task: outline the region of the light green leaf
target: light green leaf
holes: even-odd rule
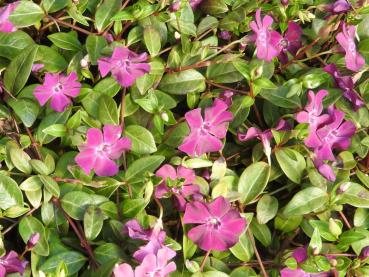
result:
[[[132,146],[131,151],[132,151],[138,154],[150,154],[156,152],[157,150],[154,138],[150,131],[149,131],[145,128],[138,125],[131,125],[126,127],[125,131],[124,131],[126,136],[131,139],[132,143]]]
[[[0,174],[0,208],[4,210],[16,205],[21,206],[23,206],[23,196],[21,191],[18,186],[18,185],[14,180],[9,177]]]

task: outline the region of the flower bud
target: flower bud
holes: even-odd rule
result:
[[[314,247],[312,250],[312,253],[314,256],[319,255],[320,251],[318,247]]]
[[[36,245],[40,238],[40,234],[37,232],[33,234],[32,234],[29,239],[27,243],[26,249],[27,248],[29,250],[33,248]]]
[[[181,38],[181,34],[176,31],[175,31],[174,35],[175,39],[179,40]]]
[[[281,0],[281,4],[284,6],[288,6],[289,2],[288,0]]]
[[[181,1],[177,1],[175,2],[169,7],[169,11],[171,12],[175,12],[179,10],[181,5]]]
[[[83,68],[87,68],[89,64],[90,60],[88,55],[86,55],[80,62],[81,67]]]
[[[336,267],[338,263],[336,259],[330,259],[330,263],[332,267]]]
[[[342,231],[340,227],[337,223],[333,218],[330,218],[329,221],[329,231],[337,238],[341,235]]]
[[[350,184],[347,182],[342,184],[341,184],[337,190],[337,194],[341,194],[343,193],[349,188]]]
[[[369,246],[367,246],[363,248],[360,254],[359,258],[361,259],[365,259],[369,257]]]
[[[230,40],[231,38],[231,33],[228,31],[221,31],[218,36],[220,36],[218,37],[224,40]]]
[[[162,112],[160,116],[161,116],[161,118],[164,122],[168,122],[169,121],[169,117],[167,113],[166,112]]]

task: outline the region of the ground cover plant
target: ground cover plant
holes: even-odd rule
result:
[[[41,0],[37,1],[1,1],[0,6],[0,231],[0,276],[36,276],[130,277],[199,276],[209,277],[270,276],[295,277],[324,276],[369,276],[369,109],[369,3],[365,1],[264,0],[260,1],[232,0]]]

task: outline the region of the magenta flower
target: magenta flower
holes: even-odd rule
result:
[[[361,99],[359,95],[355,92],[354,87],[354,83],[353,79],[349,76],[341,76],[335,64],[330,64],[324,67],[324,71],[328,73],[334,78],[336,86],[343,90],[343,95],[346,99],[352,103],[354,109],[356,110],[366,104],[361,100]]]
[[[100,129],[94,128],[90,128],[87,132],[87,142],[83,145],[79,146],[80,153],[76,156],[75,161],[83,170],[88,175],[93,168],[97,176],[112,176],[118,174],[118,167],[114,160],[119,159],[123,152],[129,150],[131,147],[131,140],[128,138],[121,138],[122,130],[121,126],[109,125],[105,125],[102,133]]]
[[[221,31],[218,35],[218,37],[222,39],[223,40],[230,40],[231,38],[232,37],[230,32],[225,30]]]
[[[125,47],[116,47],[113,52],[112,56],[110,58],[106,57],[98,59],[98,68],[103,78],[110,72],[118,83],[123,87],[128,87],[133,85],[136,79],[142,76],[150,71],[150,65],[146,62],[148,57],[146,52],[139,55]]]
[[[359,71],[365,63],[365,61],[361,54],[357,51],[356,47],[355,40],[356,27],[351,25],[347,26],[344,22],[342,25],[342,32],[338,33],[336,37],[337,40],[346,53],[345,55],[345,59],[346,67],[351,70],[354,71]]]
[[[169,259],[171,259],[176,256],[176,252],[170,248],[164,245],[166,234],[161,228],[161,224],[157,224],[151,229],[143,229],[135,219],[128,221],[125,225],[125,229],[129,236],[133,239],[138,239],[149,242],[145,245],[140,247],[132,256],[139,262],[143,261],[146,256],[152,254],[157,255],[158,251],[162,249],[166,250],[167,255]]]
[[[213,106],[205,109],[205,117],[203,120],[201,113],[201,109],[199,108],[190,111],[185,114],[185,117],[191,131],[189,135],[184,140],[182,144],[177,148],[191,156],[200,156],[205,153],[214,152],[221,150],[223,146],[222,139],[226,136],[228,124],[233,118],[232,112],[227,111],[228,105],[224,102],[222,100],[216,99]]]
[[[337,14],[344,13],[348,12],[351,8],[351,4],[346,0],[338,0],[333,3],[328,4],[327,3],[326,10],[332,14]]]
[[[327,160],[334,161],[335,159],[332,149],[345,150],[350,146],[350,138],[355,134],[356,128],[354,124],[350,121],[343,122],[345,114],[341,111],[333,108],[330,108],[329,112],[331,116],[331,121],[327,124],[317,130],[316,133],[315,139],[311,141],[310,147],[314,148],[317,159]]]
[[[273,30],[270,30],[270,28],[273,23],[273,19],[268,15],[261,19],[261,8],[256,11],[255,21],[250,22],[250,28],[254,31],[256,38],[252,39],[256,41],[257,55],[258,59],[261,59],[270,62],[274,57],[278,56],[281,51],[280,43],[283,37],[277,32]]]
[[[184,211],[187,202],[186,199],[192,195],[196,194],[200,194],[200,189],[198,185],[194,185],[193,183],[195,180],[195,172],[191,169],[180,166],[176,170],[172,165],[166,164],[159,169],[155,175],[162,178],[162,182],[156,187],[155,192],[155,198],[163,198],[166,194],[171,193],[175,196],[177,206],[179,211]]]
[[[316,157],[313,160],[313,162],[316,168],[323,177],[330,181],[335,181],[336,177],[332,167],[328,164],[324,163],[325,162],[321,159]]]
[[[38,101],[41,106],[44,106],[48,100],[50,100],[51,108],[58,112],[63,112],[68,105],[72,102],[70,98],[76,97],[80,92],[81,85],[78,81],[77,73],[73,72],[66,76],[59,73],[46,73],[43,85],[37,86],[34,91],[33,94]]]
[[[302,28],[296,23],[292,21],[291,20],[288,24],[288,28],[283,38],[280,42],[281,46],[281,51],[278,57],[282,63],[287,63],[288,61],[288,57],[287,52],[288,52],[293,55],[296,55],[297,51],[301,48],[301,44]]]
[[[28,263],[29,262],[20,260],[19,256],[15,251],[11,251],[6,255],[0,258],[0,276],[3,277],[10,273],[14,273],[19,272],[22,276],[23,274]]]
[[[328,95],[328,91],[324,90],[321,90],[315,95],[313,91],[308,91],[308,103],[305,107],[305,111],[300,111],[296,116],[296,120],[300,123],[309,123],[309,136],[305,140],[305,144],[310,147],[313,147],[313,141],[317,140],[315,131],[318,127],[325,123],[329,121],[330,117],[326,114],[321,115],[323,110],[323,106],[322,102],[324,97]]]
[[[202,249],[206,251],[212,250],[223,251],[228,249],[237,243],[241,234],[245,230],[246,224],[246,220],[239,215],[241,214],[232,208],[231,205],[223,196],[216,198],[212,203],[206,203],[198,201],[194,201],[187,204],[183,220],[184,224],[200,224],[192,229],[188,232],[188,237]]]
[[[169,276],[170,273],[176,271],[176,264],[173,262],[168,263],[170,259],[170,253],[165,249],[160,249],[156,255],[150,254],[145,257],[140,265],[136,267],[135,272],[129,264],[122,264],[115,267],[114,272],[114,277],[142,277],[147,276],[160,277],[164,277]]]
[[[15,26],[13,24],[9,19],[9,17],[13,11],[14,11],[18,4],[18,2],[14,2],[16,3],[11,3],[1,8],[0,9],[0,32],[4,32],[6,33],[13,32],[17,30]]]

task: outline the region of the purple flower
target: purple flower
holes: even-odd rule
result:
[[[223,30],[225,31],[222,31],[218,34],[219,38],[223,39],[224,40],[230,40],[231,38],[231,33],[229,31]]]
[[[110,72],[118,83],[123,87],[128,87],[133,85],[136,79],[140,77],[149,72],[151,68],[149,64],[144,62],[148,59],[147,53],[143,53],[139,55],[125,47],[116,47],[113,52],[112,56],[110,58],[106,57],[98,59],[98,68],[103,78]]]
[[[313,162],[320,174],[328,180],[333,182],[336,178],[336,176],[334,172],[332,167],[328,164],[324,163],[324,161],[320,158],[315,157],[313,160]]]
[[[184,211],[187,202],[186,199],[190,196],[196,194],[200,194],[200,189],[198,185],[194,185],[193,183],[195,180],[195,172],[191,169],[179,166],[176,171],[172,165],[166,164],[159,169],[155,175],[162,178],[162,182],[156,187],[155,192],[155,198],[162,198],[165,194],[172,193],[176,197],[176,201],[177,205],[179,211]]]
[[[361,107],[365,104],[361,99],[359,95],[355,92],[354,87],[354,83],[353,79],[349,76],[341,76],[335,64],[330,64],[324,67],[324,71],[328,73],[334,78],[336,86],[343,90],[343,95],[347,100],[351,102],[355,110],[359,109]]]
[[[6,33],[13,32],[17,30],[15,26],[13,24],[9,19],[9,17],[13,11],[14,11],[18,4],[18,2],[14,2],[16,3],[11,3],[1,8],[0,9],[0,32],[4,32]]]
[[[351,7],[350,3],[346,0],[338,0],[333,3],[327,4],[326,9],[326,10],[332,14],[337,14],[344,13],[348,12],[351,8]]]
[[[219,98],[223,101],[229,106],[233,105],[232,104],[232,98],[234,94],[234,92],[230,90],[225,90],[220,94]]]
[[[121,138],[122,130],[121,126],[109,125],[105,125],[102,133],[100,129],[94,128],[90,128],[87,132],[87,142],[83,145],[79,146],[80,153],[76,156],[75,161],[84,171],[88,175],[93,168],[97,176],[112,176],[118,174],[118,165],[113,161],[119,159],[123,152],[129,150],[131,147],[131,140],[128,138]]]
[[[150,254],[145,257],[140,265],[136,267],[135,272],[129,264],[123,264],[119,265],[114,268],[114,277],[142,277],[147,276],[160,277],[164,277],[169,276],[170,273],[176,270],[176,264],[173,262],[168,263],[170,259],[170,253],[165,249],[160,249],[156,255]]]
[[[273,19],[268,15],[261,19],[261,9],[257,9],[255,19],[257,20],[250,23],[250,28],[254,31],[256,38],[252,39],[256,41],[257,55],[258,59],[261,59],[270,62],[274,57],[278,56],[281,50],[280,43],[283,37],[279,33],[273,30],[270,30],[270,28],[273,23]]]
[[[305,111],[300,111],[296,116],[296,120],[300,123],[309,123],[309,136],[305,140],[305,144],[310,147],[313,147],[313,141],[317,140],[315,131],[318,127],[325,123],[329,121],[330,117],[326,114],[321,115],[323,110],[323,106],[322,102],[324,97],[328,95],[328,91],[324,90],[321,90],[315,95],[313,91],[308,91],[308,103],[305,107]]]
[[[36,232],[37,233],[32,234],[29,239],[27,243],[27,246],[26,247],[28,250],[33,248],[38,242],[40,238],[40,233]]]
[[[345,59],[346,67],[351,70],[354,71],[359,71],[365,63],[365,61],[361,54],[357,51],[356,47],[355,40],[356,27],[351,25],[347,26],[344,22],[342,25],[342,32],[338,33],[336,37],[337,40],[346,53],[345,55]]]
[[[43,85],[37,86],[34,91],[33,94],[38,101],[41,106],[44,106],[49,99],[50,99],[51,108],[58,112],[63,112],[68,105],[72,102],[70,98],[76,97],[80,92],[81,85],[78,81],[77,75],[74,71],[67,76],[59,73],[46,73]]]
[[[222,196],[217,198],[212,203],[206,203],[198,201],[194,201],[187,204],[183,220],[184,224],[200,224],[192,229],[188,232],[188,237],[202,249],[206,251],[212,250],[223,251],[228,249],[233,246],[239,241],[239,237],[246,227],[246,220],[240,216],[239,212],[231,208],[231,204]]]
[[[331,118],[330,122],[322,127],[316,130],[316,135],[314,140],[311,140],[311,144],[308,146],[313,148],[316,155],[317,159],[325,160],[334,161],[335,159],[332,149],[346,150],[350,145],[350,138],[355,134],[356,128],[354,124],[350,121],[343,122],[345,113],[332,107],[329,111]]]
[[[223,146],[222,139],[226,136],[228,124],[233,118],[232,112],[227,111],[228,105],[224,102],[222,100],[216,99],[213,106],[205,109],[205,117],[203,120],[201,113],[201,109],[199,108],[190,111],[185,114],[185,117],[191,131],[189,135],[184,140],[182,144],[177,148],[191,156],[199,156],[205,153],[214,152],[221,150]]]
[[[154,228],[145,230],[139,224],[136,220],[131,220],[126,223],[125,228],[127,232],[128,230],[128,235],[133,239],[138,239],[149,242],[145,245],[140,247],[133,255],[136,260],[140,262],[144,260],[147,255],[152,254],[156,255],[160,249],[165,249],[170,260],[176,255],[176,252],[170,248],[164,245],[166,234],[161,228],[161,223],[157,223]]]
[[[11,251],[6,255],[0,258],[0,276],[3,277],[10,273],[14,273],[19,272],[22,276],[28,263],[27,261],[21,261],[18,255],[15,251]]]
[[[302,29],[299,25],[292,21],[291,20],[288,24],[288,28],[283,38],[280,42],[281,47],[281,51],[278,57],[282,63],[287,63],[288,61],[288,57],[287,52],[291,53],[292,55],[296,55],[297,51],[301,48],[301,43]]]

